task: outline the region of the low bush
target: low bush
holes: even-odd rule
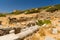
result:
[[[3,14],[0,14],[0,17],[5,17],[7,15]]]
[[[45,11],[49,12],[53,12],[52,13],[56,11],[58,11],[58,9],[56,8],[49,8],[49,9]]]
[[[44,20],[44,24],[50,24],[52,22],[49,20]]]
[[[44,24],[51,24],[51,21],[49,20],[38,20],[38,22],[36,22],[37,25],[42,26]]]
[[[45,23],[41,20],[37,20],[39,21],[35,23],[40,26],[41,26]]]

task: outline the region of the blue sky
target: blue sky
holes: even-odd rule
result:
[[[23,10],[33,8],[44,6],[51,5],[60,4],[60,0],[0,0],[0,12],[10,12],[14,10]]]

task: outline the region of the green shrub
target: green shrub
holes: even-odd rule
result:
[[[45,23],[41,20],[37,20],[39,21],[35,23],[40,26],[44,24]]]
[[[37,11],[36,8],[32,8],[31,10],[25,10],[25,14],[29,14],[36,13],[40,12],[38,8],[37,7]]]
[[[16,12],[11,12],[11,14],[17,14],[15,15],[20,14],[23,12],[19,10],[14,11]]]
[[[25,13],[26,14],[30,14],[30,10],[25,10],[24,14]]]
[[[50,6],[52,7],[45,11],[49,12],[53,12],[57,10],[55,9],[60,10],[60,4],[52,6]]]
[[[54,12],[58,10],[58,9],[54,7],[53,8],[49,8],[49,9],[45,11],[49,12]]]
[[[52,22],[49,20],[44,20],[44,24],[50,24]]]
[[[56,5],[53,6],[60,10],[60,4],[58,4]]]
[[[45,6],[40,8],[45,9],[46,9],[52,6]]]
[[[49,20],[38,20],[38,22],[36,22],[37,25],[42,26],[44,24],[51,24],[51,21]]]
[[[37,8],[32,8],[30,11],[30,13],[38,13],[39,11],[39,9]],[[36,9],[37,9],[37,10],[36,11]]]
[[[7,15],[3,14],[0,14],[0,17],[5,17]]]
[[[31,10],[30,13],[38,13],[40,11],[38,10]]]

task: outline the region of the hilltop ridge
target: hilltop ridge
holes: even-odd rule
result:
[[[54,10],[60,10],[60,4],[52,5],[52,6],[50,5],[50,6],[39,7],[39,8],[26,9],[26,10],[14,10],[11,12],[10,13],[0,13],[0,17],[5,17],[6,15],[18,15],[18,14],[32,14],[32,13],[38,13],[41,12],[42,10],[48,9],[48,10],[46,10],[46,12],[54,12]],[[49,8],[49,9],[48,8]]]

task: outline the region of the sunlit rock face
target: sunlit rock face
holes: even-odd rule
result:
[[[56,40],[54,38],[47,36],[45,36],[45,40]]]
[[[57,34],[58,32],[59,31],[55,28],[53,28],[52,31],[53,34]]]
[[[14,40],[20,38],[21,39],[27,36],[32,34],[33,33],[37,30],[39,29],[38,25],[34,26],[32,26],[28,28],[24,28],[26,29],[20,32],[20,28],[15,28],[9,31],[9,34],[8,34],[1,36],[0,35],[0,40],[3,40],[5,39],[6,40],[7,37],[7,40]],[[3,38],[3,39],[2,39],[2,38]]]
[[[54,18],[50,21],[53,21],[51,22],[53,26],[60,26],[59,23],[60,25],[60,19],[58,18]]]
[[[1,38],[0,36],[0,40],[14,40],[18,38],[18,36],[17,36],[13,33],[11,34],[2,36]]]
[[[15,30],[10,30],[9,32],[10,34],[15,32]]]

